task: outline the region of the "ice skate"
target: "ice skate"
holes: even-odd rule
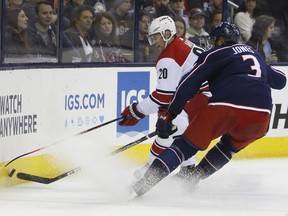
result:
[[[147,171],[150,165],[148,163],[146,164],[142,167],[134,172],[134,177],[137,179],[135,180],[139,180],[144,177],[145,172]]]
[[[132,193],[134,196],[134,198],[139,197],[140,197],[150,190],[153,186],[154,185],[150,183],[148,179],[144,178],[142,178],[133,185],[132,184],[132,189],[133,193]]]
[[[174,175],[173,175],[171,179],[175,181],[180,182],[183,188],[188,191],[192,192],[193,191],[197,188],[197,184],[199,183],[200,179],[198,173],[194,164],[193,165],[185,166],[181,167],[179,172]]]
[[[132,187],[132,188],[136,194],[140,197],[150,190],[153,186],[157,184],[157,183],[162,179],[158,177],[156,171],[154,171],[150,170],[145,176],[135,183]]]
[[[135,183],[133,184],[129,187],[128,201],[130,201],[128,202],[136,200],[142,197],[138,195],[134,189],[134,187]]]
[[[146,193],[150,190],[168,174],[164,171],[158,169],[154,169],[150,166],[147,171],[146,173],[145,171],[144,177],[139,180],[134,184],[132,186],[132,190],[140,197]]]
[[[178,180],[184,180],[189,178],[192,174],[195,169],[195,164],[191,165],[181,167],[179,172],[173,176],[173,179]]]
[[[202,175],[200,171],[194,166],[193,165],[193,169],[191,169],[185,177],[186,178],[182,178],[182,185],[184,189],[190,192],[196,191],[194,190],[198,188],[198,184],[202,178]]]

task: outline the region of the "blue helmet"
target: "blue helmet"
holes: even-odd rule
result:
[[[240,37],[240,33],[238,27],[234,24],[233,24],[226,22],[221,22],[220,24],[212,28],[212,29],[209,35],[210,35],[211,39],[215,40],[214,41],[215,46],[217,46],[225,44],[229,42],[232,43],[237,43]]]

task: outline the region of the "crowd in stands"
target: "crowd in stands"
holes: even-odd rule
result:
[[[60,4],[60,0],[6,0],[5,7],[5,27],[2,51],[4,58],[24,58],[32,62],[37,57],[47,57],[56,58],[60,55],[61,62],[121,62],[155,62],[159,54],[159,50],[149,44],[146,36],[148,32],[148,26],[154,18],[164,15],[169,15],[174,19],[178,36],[189,40],[207,50],[211,47],[209,41],[209,30],[222,21],[222,0],[141,0],[137,1],[133,0],[65,0]],[[288,47],[287,43],[288,33],[288,0],[276,0],[272,1],[266,0],[231,0],[237,7],[229,5],[227,21],[237,24],[241,34],[241,43],[246,43],[260,51],[264,58],[271,63],[280,62],[288,62]],[[138,26],[135,26],[135,4],[139,7]],[[60,5],[65,7],[62,11],[63,17],[59,17]]]
[[[271,63],[288,61],[288,46],[285,41],[288,37],[288,1],[282,0],[268,1],[270,0],[232,0],[229,2],[234,3],[229,5],[227,13],[227,21],[235,23],[239,28],[241,35],[241,43],[246,43],[260,51],[265,59]],[[210,49],[209,38],[209,33],[212,27],[220,23],[222,19],[222,0],[142,0],[142,9],[148,11],[155,17],[163,15],[169,15],[174,19],[178,35],[189,40],[205,49]],[[233,5],[239,6],[234,8]]]

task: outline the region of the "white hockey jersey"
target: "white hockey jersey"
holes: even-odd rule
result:
[[[159,106],[167,106],[171,100],[178,84],[184,75],[192,70],[194,64],[198,58],[199,54],[203,52],[203,49],[195,45],[191,42],[189,40],[183,39],[177,36],[171,43],[169,43],[159,56],[156,62],[157,78],[157,84],[156,89],[148,97],[143,100],[137,105],[137,109],[142,113],[146,115],[157,113]]]

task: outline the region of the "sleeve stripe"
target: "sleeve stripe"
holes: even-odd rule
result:
[[[168,105],[171,100],[173,96],[174,91],[173,93],[167,93],[167,92],[163,94],[163,93],[156,90],[157,91],[155,91],[150,95],[150,99],[157,104],[162,105]]]
[[[156,89],[156,93],[157,92],[160,94],[167,94],[171,95],[172,93],[172,95],[176,92],[174,91],[167,91],[159,89]]]

